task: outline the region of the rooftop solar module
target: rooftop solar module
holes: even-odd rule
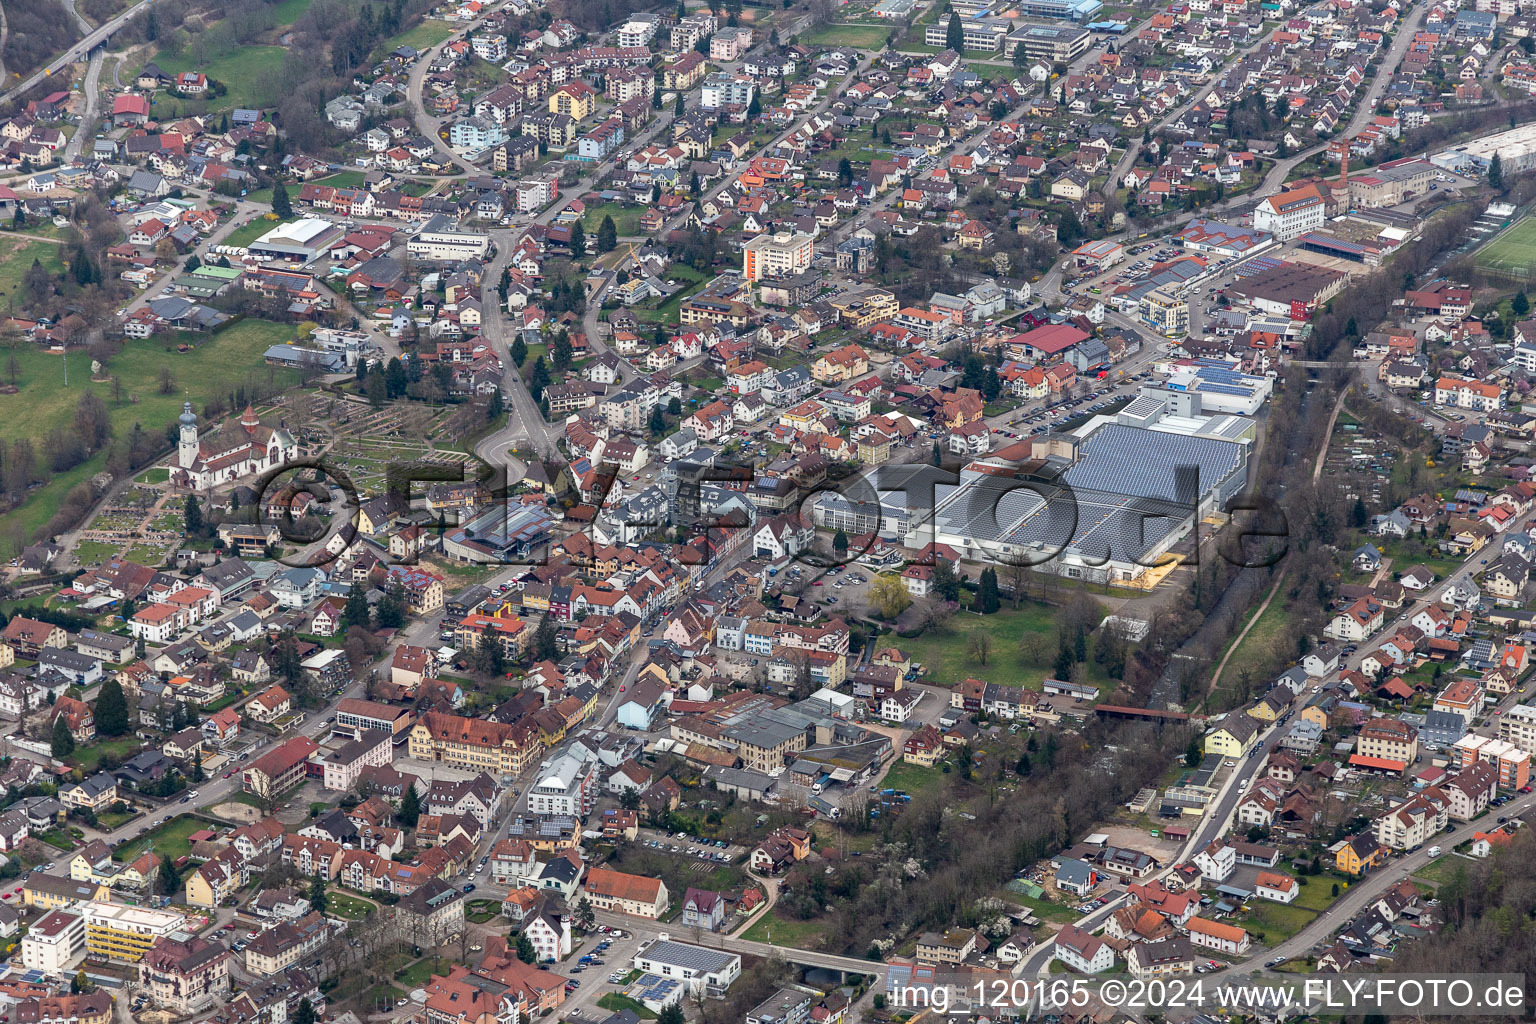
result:
[[[667,940],[658,940],[637,956],[642,959],[671,965],[697,971],[710,972],[721,970],[732,961],[733,955],[690,944]]]

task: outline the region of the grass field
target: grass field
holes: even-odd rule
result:
[[[379,52],[384,55],[401,46],[406,45],[418,50],[426,50],[448,38],[454,31],[454,27],[446,22],[427,19],[413,28],[399,34],[382,44]]]
[[[13,306],[19,311],[26,305],[21,290],[23,278],[35,259],[46,268],[56,272],[63,269],[59,245],[47,241],[28,240],[11,235],[0,241],[0,305]]]
[[[183,401],[190,399],[196,406],[245,382],[285,387],[297,382],[295,372],[265,365],[263,355],[267,347],[290,339],[292,327],[248,319],[213,335],[171,335],[133,342],[108,363],[107,373],[121,378],[126,401],[113,405],[110,382],[90,382],[90,355],[83,349],[69,353],[69,388],[63,388],[62,356],[46,353],[31,345],[12,348],[19,367],[19,393],[0,397],[0,439],[9,441],[26,435],[41,452],[43,439],[54,428],[69,429],[82,393],[92,389],[108,404],[115,436],[127,438],[136,423],[147,432],[158,433],[180,413]],[[23,505],[7,514],[7,520],[29,532],[46,523],[62,503],[70,488],[104,468],[105,452],[32,491]],[[176,379],[171,394],[160,395],[158,380],[161,367],[170,367]],[[184,340],[193,346],[189,352],[175,352],[175,345]]]
[[[942,784],[944,776],[943,769],[936,767],[926,767],[910,764],[897,760],[891,766],[880,785],[882,789],[890,788],[911,794],[921,793]]]
[[[1332,879],[1325,876],[1310,878],[1307,885],[1300,886],[1297,898],[1294,905],[1320,912],[1332,905],[1336,898],[1332,893],[1332,887],[1335,883]],[[1341,887],[1340,894],[1344,892],[1342,883],[1338,883]]]
[[[137,737],[131,735],[112,739],[99,739],[78,747],[73,755],[68,759],[80,767],[87,776],[97,770],[103,755],[110,755],[119,759],[126,759],[141,749],[145,745]]]
[[[173,74],[185,71],[197,71],[224,85],[227,91],[223,96],[206,99],[157,98],[152,109],[153,116],[163,119],[169,116],[192,116],[241,108],[271,107],[282,97],[281,68],[286,49],[278,46],[244,46],[199,68],[190,56],[158,57],[156,62],[166,71]]]
[[[1536,280],[1536,219],[1525,217],[1495,237],[1478,252],[1475,263],[1479,266]]]
[[[191,849],[190,836],[199,831],[209,827],[206,823],[189,816],[181,816],[172,819],[141,838],[118,847],[113,854],[120,862],[129,863],[139,855],[150,840],[154,842],[155,854],[175,859],[189,854]]]
[[[889,28],[876,25],[828,24],[800,35],[799,42],[808,46],[838,45],[877,50],[883,47],[890,32]]]
[[[605,217],[612,216],[618,236],[636,236],[642,234],[637,223],[647,208],[635,206],[625,207],[615,203],[607,203],[588,207],[583,218],[583,227],[588,237],[595,241],[596,234]],[[621,245],[619,251],[625,251],[626,247]]]
[[[238,247],[245,247],[280,224],[278,219],[269,219],[265,216],[258,216],[251,221],[236,228],[227,235],[222,244]]]
[[[955,686],[970,677],[1037,690],[1050,672],[1058,651],[1056,612],[1051,606],[1026,602],[1017,611],[1007,606],[991,616],[957,613],[938,630],[931,630],[914,639],[891,637],[889,643],[908,654],[926,668],[925,682]],[[967,649],[973,633],[990,634],[992,641],[991,652],[985,666],[970,656]],[[1031,634],[1041,637],[1039,661],[1033,659],[1022,647],[1025,637]],[[1089,658],[1087,682],[1099,682],[1093,676],[1100,667]]]
[[[117,552],[119,545],[91,541],[82,541],[75,547],[75,554],[81,565],[87,567],[98,565]]]
[[[747,940],[761,942],[771,941],[776,944],[805,949],[819,948],[819,937],[822,929],[819,923],[813,920],[803,921],[781,917],[776,908],[759,918],[741,937]]]
[[[315,184],[321,184],[339,188],[349,188],[360,187],[364,182],[366,174],[362,171],[347,170],[316,180]]]
[[[1236,919],[1232,922],[1248,929],[1255,939],[1259,939],[1267,946],[1272,947],[1289,938],[1311,923],[1317,915],[1316,911],[1295,904],[1287,905],[1255,898],[1250,904],[1252,911],[1243,919]]]
[[[372,910],[376,909],[376,904],[333,890],[327,894],[326,901],[327,914],[349,920],[358,920],[368,915]]]
[[[618,992],[610,992],[603,995],[596,1001],[596,1005],[604,1009],[616,1012],[627,1010],[631,1011],[642,1020],[653,1020],[657,1018],[657,1014],[651,1011],[639,1002]]]
[[[1413,873],[1414,878],[1429,881],[1439,888],[1460,874],[1466,873],[1471,868],[1471,861],[1452,854],[1445,855]]]
[[[1047,900],[1028,896],[1020,893],[1005,890],[1000,898],[1031,910],[1041,919],[1058,923],[1071,923],[1077,921],[1081,916],[1074,908]]]

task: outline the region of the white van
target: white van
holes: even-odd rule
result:
[[[1437,846],[1430,846],[1427,853],[1430,858],[1437,858],[1441,853],[1441,847]]]

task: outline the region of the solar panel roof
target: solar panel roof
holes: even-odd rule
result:
[[[734,955],[689,944],[668,940],[658,940],[637,956],[643,959],[664,963],[697,971],[708,972],[717,971],[729,965],[735,959]]]

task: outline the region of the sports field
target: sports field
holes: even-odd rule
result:
[[[1536,279],[1536,219],[1525,217],[1493,238],[1476,256],[1477,266],[1523,278]]]

